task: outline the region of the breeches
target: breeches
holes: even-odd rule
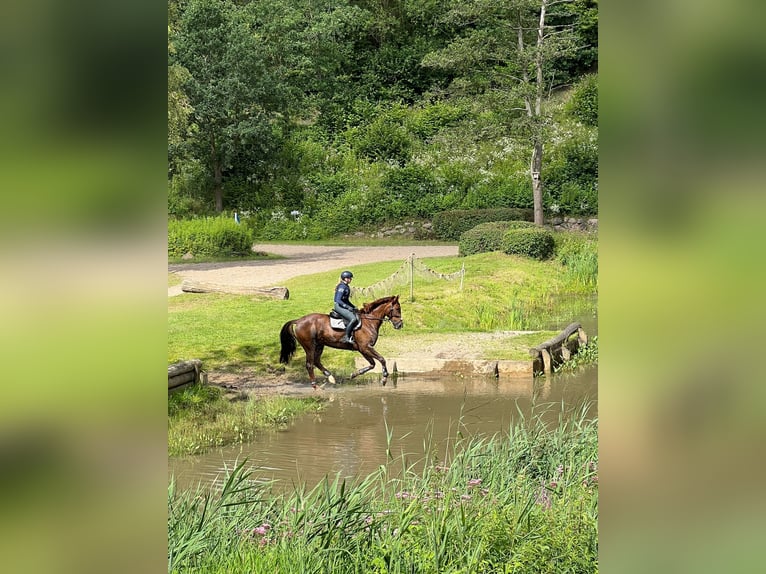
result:
[[[343,317],[349,324],[357,321],[357,315],[353,311],[343,308],[338,305],[334,306],[335,311]]]

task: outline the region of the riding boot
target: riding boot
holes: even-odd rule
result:
[[[346,343],[355,344],[353,336],[353,331],[356,325],[356,321],[350,321],[346,327],[346,331],[342,339],[341,338],[341,343]]]

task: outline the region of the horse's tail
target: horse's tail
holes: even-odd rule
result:
[[[282,328],[280,334],[281,346],[280,359],[280,363],[288,364],[296,350],[296,341],[291,328],[295,321],[287,321]]]

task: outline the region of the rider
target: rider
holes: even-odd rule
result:
[[[339,314],[347,321],[346,330],[344,335],[340,342],[354,344],[353,331],[356,327],[359,321],[357,313],[357,308],[349,301],[350,293],[350,289],[349,285],[353,278],[353,273],[347,270],[341,273],[340,278],[340,282],[335,289],[334,302],[334,310]]]

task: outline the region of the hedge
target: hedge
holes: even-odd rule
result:
[[[465,232],[460,236],[459,249],[459,255],[464,256],[487,252],[503,250],[503,238],[505,233],[511,229],[528,228],[536,227],[534,223],[526,221],[500,221],[479,224],[475,227]]]
[[[502,221],[533,221],[533,210],[522,208],[494,208],[490,209],[458,210],[445,211],[435,214],[432,224],[435,238],[445,240],[459,240],[461,234],[482,223]]]
[[[511,229],[504,234],[502,242],[503,244],[503,251],[508,254],[520,255],[541,260],[551,257],[554,251],[554,239],[552,233],[548,230],[537,228],[523,228],[521,229]]]
[[[187,253],[197,256],[223,256],[244,255],[250,251],[253,243],[252,232],[246,226],[237,224],[234,220],[228,217],[208,218],[186,220],[169,220],[168,225],[168,258],[181,258]]]

